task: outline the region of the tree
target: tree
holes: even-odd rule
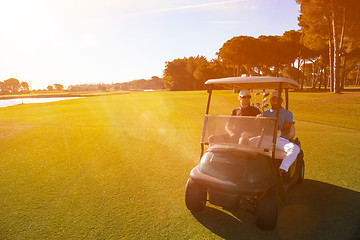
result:
[[[7,94],[7,90],[5,89],[4,84],[3,82],[0,82],[0,93],[3,95]]]
[[[224,43],[217,54],[219,59],[228,66],[233,67],[233,76],[239,76],[243,73],[243,69],[247,75],[252,75],[256,66],[259,62],[262,53],[259,50],[259,41],[253,37],[245,36],[239,36],[231,39]]]
[[[97,84],[80,84],[78,85],[72,85],[68,86],[68,88],[67,89],[72,92],[93,91],[97,91],[98,89],[98,88]]]
[[[97,87],[99,90],[104,91],[104,92],[108,90],[106,85],[104,84],[98,84]]]
[[[60,84],[54,84],[55,89],[58,91],[62,91],[64,88],[64,86]]]
[[[167,89],[172,90],[187,90],[189,89],[188,84],[189,86],[187,78],[188,76],[186,69],[186,58],[182,59],[176,59],[170,62],[166,62],[166,65],[164,71],[164,76],[163,80],[165,85]]]
[[[149,81],[149,85],[151,89],[162,89],[164,88],[164,84],[162,80],[162,79],[157,76],[152,76],[150,80],[147,81]]]
[[[119,83],[115,83],[113,86],[115,91],[117,91],[121,90],[121,84]]]
[[[202,56],[196,56],[198,57],[193,57],[180,59],[176,59],[170,62],[166,62],[166,66],[165,66],[163,78],[163,82],[166,88],[170,90],[193,90],[202,88],[201,82],[199,82],[194,76],[195,71],[198,66],[207,62],[206,58]]]
[[[209,62],[199,65],[195,70],[193,74],[195,78],[196,78],[198,83],[200,83],[201,88],[204,89],[205,85],[204,86],[205,81],[209,79],[220,78],[229,77],[233,76],[233,72],[232,68],[228,67],[222,62],[218,59],[214,59]]]
[[[47,88],[48,91],[53,91],[54,89],[55,88],[51,85],[48,85]]]
[[[289,48],[285,50],[287,51],[290,56],[296,60],[298,64],[297,68],[298,70],[300,69],[301,59],[302,56],[301,55],[303,46],[301,42],[301,39],[302,35],[301,31],[290,30],[283,33],[282,38],[281,36],[282,41],[286,42],[289,47]]]
[[[284,66],[288,66],[295,61],[296,57],[296,51],[291,52],[287,50],[291,47],[288,41],[284,40],[279,36],[260,36],[259,39],[261,42],[260,49],[262,53],[260,60],[260,64],[269,68],[274,68],[274,75],[279,77],[279,72]]]
[[[20,87],[21,86],[19,81],[17,80],[19,79],[11,78],[6,80],[5,80],[3,84],[3,87],[5,91],[10,93],[12,94],[17,93]]]
[[[304,34],[300,30],[296,31],[295,30],[291,30],[285,32],[282,36],[282,40],[286,42],[287,46],[285,50],[290,58],[293,58],[295,62],[292,64],[294,67],[297,61],[297,69],[300,70],[301,66],[305,64],[308,61],[313,62],[320,57],[322,53],[326,54],[326,52],[313,50],[309,48],[304,45]],[[305,80],[304,76],[304,72],[301,74],[295,74],[294,79],[300,83],[300,89],[303,90],[304,80]],[[293,73],[295,71],[291,70]],[[322,45],[319,46],[323,47]],[[289,69],[285,70],[288,71]]]
[[[296,0],[301,5],[300,10],[301,13],[299,17],[299,25],[301,28],[304,35],[303,36],[302,40],[305,46],[306,46],[313,50],[319,50],[324,48],[328,48],[329,62],[329,66],[331,82],[335,81],[334,80],[334,56],[332,34],[330,15],[328,12],[327,4],[323,2],[325,0]],[[331,88],[335,85],[331,85]]]
[[[164,78],[163,76],[162,80],[166,89],[169,90],[175,90],[177,89],[173,86],[175,85],[174,82],[175,82],[172,76],[168,75],[169,74],[165,75],[164,73]]]
[[[348,78],[349,84],[357,86],[360,86],[360,64],[359,64],[355,66],[354,67],[348,74]]]
[[[29,86],[27,82],[21,82],[20,87],[21,85],[21,90],[25,92],[28,92],[29,90]]]
[[[285,67],[282,71],[282,75],[285,77],[293,79],[298,81],[298,82],[304,78],[304,76],[302,72],[298,69],[294,67],[289,66]]]
[[[244,73],[247,75],[274,75],[278,76],[282,68],[292,65],[299,56],[301,47],[299,40],[300,38],[299,33],[295,31],[285,32],[283,37],[277,36],[260,36],[256,38],[245,36],[234,37],[228,41],[222,46],[217,54],[220,60],[229,66],[233,66],[234,70],[233,76],[239,76]]]
[[[356,78],[353,77],[356,76],[360,77],[359,76],[358,74],[359,70],[358,66],[360,65],[360,46],[359,48],[354,46],[353,48],[348,49],[347,48],[345,53],[344,54],[344,65],[342,79],[342,87],[346,85],[347,84],[356,84]],[[353,80],[349,82],[345,81],[348,80]],[[352,73],[352,76],[349,76],[350,73]],[[355,75],[353,74],[356,73]]]
[[[308,63],[302,64],[301,69],[302,73],[304,77],[302,83],[303,84],[305,84],[307,86],[313,85],[312,84],[314,77],[315,72],[314,69],[315,69],[314,66],[315,66],[314,62],[310,62],[312,63]]]
[[[328,46],[329,64],[330,75],[331,83],[330,88],[332,92],[339,93],[340,91],[340,77],[339,79],[340,67],[342,54],[346,48],[346,39],[352,39],[352,42],[359,42],[360,18],[359,14],[360,8],[360,2],[353,0],[296,0],[300,5],[299,25],[306,36],[304,39],[307,46],[313,48],[317,45]]]
[[[121,88],[119,89],[126,91],[130,90],[130,86],[129,82],[124,82],[126,83],[121,83]]]

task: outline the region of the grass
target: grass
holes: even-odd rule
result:
[[[199,142],[206,100],[206,92],[140,92],[123,95],[112,95],[77,99],[51,103],[21,105],[0,109],[0,239],[146,239],[150,238],[189,239],[214,239],[218,238],[235,239],[315,239],[355,239],[358,229],[359,218],[360,186],[358,157],[360,152],[357,146],[360,139],[358,117],[359,93],[347,93],[340,95],[321,93],[292,93],[290,108],[294,113],[298,135],[305,153],[306,173],[304,183],[294,188],[280,207],[278,227],[272,232],[256,229],[254,215],[241,211],[231,213],[210,205],[203,213],[192,215],[186,208],[184,202],[184,187],[190,171],[198,163],[200,151]],[[213,113],[228,114],[237,104],[236,96],[229,91],[217,91],[211,108]],[[336,105],[337,113],[330,111]]]

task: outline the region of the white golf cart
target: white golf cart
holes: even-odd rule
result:
[[[275,149],[278,132],[278,111],[275,118],[214,115],[209,115],[212,90],[217,86],[236,90],[245,89],[257,90],[261,92],[255,94],[263,98],[259,103],[254,105],[265,110],[268,92],[276,89],[280,95],[284,90],[285,94],[285,109],[289,106],[288,90],[298,88],[299,84],[293,79],[272,77],[232,77],[234,78],[213,79],[206,81],[209,95],[201,138],[201,157],[200,164],[193,168],[186,185],[185,200],[187,208],[193,212],[199,212],[205,208],[207,201],[213,204],[231,210],[237,210],[245,204],[252,206],[256,216],[257,225],[264,229],[272,229],[276,226],[277,218],[278,194],[284,197],[289,187],[302,182],[304,175],[304,163],[302,149],[295,161],[284,176],[280,176],[278,169],[285,154],[284,152]],[[301,148],[299,139],[290,139],[295,143]],[[228,130],[232,131],[231,137]]]

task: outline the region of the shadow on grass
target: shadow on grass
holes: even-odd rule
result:
[[[278,222],[276,228],[271,231],[262,230],[256,227],[256,222],[255,215],[242,209],[232,213],[216,209],[212,207],[208,207],[202,212],[193,214],[196,219],[207,228],[219,236],[226,239],[330,239],[357,239],[360,235],[360,193],[333,185],[313,180],[305,180],[302,184],[298,185],[291,189],[285,201],[280,200],[279,205]]]

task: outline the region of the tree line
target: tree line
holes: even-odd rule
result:
[[[47,88],[48,91],[52,91],[57,90],[55,91],[60,91],[64,90],[64,86],[61,84],[55,84],[53,85],[48,85]]]
[[[131,90],[136,90],[157,89],[163,89],[165,88],[162,79],[157,76],[154,76],[150,78],[152,79],[143,79],[133,80],[128,82],[118,83],[107,84],[103,83],[95,84],[86,84],[70,85],[67,89],[72,92],[98,91],[117,91],[122,90],[126,91]]]
[[[245,75],[260,76],[283,76],[293,78],[301,84],[301,90],[304,85],[310,85],[314,88],[323,86],[324,88],[336,93],[340,92],[346,84],[359,85],[360,53],[360,1],[350,0],[295,0],[300,6],[299,24],[300,30],[293,30],[285,32],[282,36],[261,36],[257,38],[246,36],[238,36],[226,41],[216,54],[218,58],[208,61],[205,57],[201,56],[177,59],[166,63],[163,79],[165,87],[170,90],[188,90],[203,89],[205,81],[210,78],[228,77]]]
[[[9,79],[2,81],[0,81],[0,94],[4,95],[9,94],[15,94],[21,92],[29,92],[29,86],[27,82],[22,82],[20,83],[18,79],[14,78],[9,78]]]
[[[14,78],[9,78],[9,79],[2,81],[0,81],[0,95],[16,94],[23,93],[28,93],[30,92],[30,88],[28,83],[26,82],[20,82],[18,79]],[[56,84],[52,85],[49,85],[47,88],[48,91],[52,91],[55,90],[60,91],[64,90],[64,86],[61,84]]]
[[[66,90],[62,84],[55,84],[47,86],[46,90],[34,90],[37,91],[65,91],[76,92],[99,91],[113,91],[126,90],[124,91],[133,90],[158,89],[165,89],[162,79],[154,75],[151,79],[143,79],[135,80],[127,82],[119,83],[106,84],[102,83],[94,84],[86,84],[70,85]],[[30,92],[30,88],[28,82],[21,82],[21,84],[17,78],[11,78],[0,82],[0,95],[17,94]]]

